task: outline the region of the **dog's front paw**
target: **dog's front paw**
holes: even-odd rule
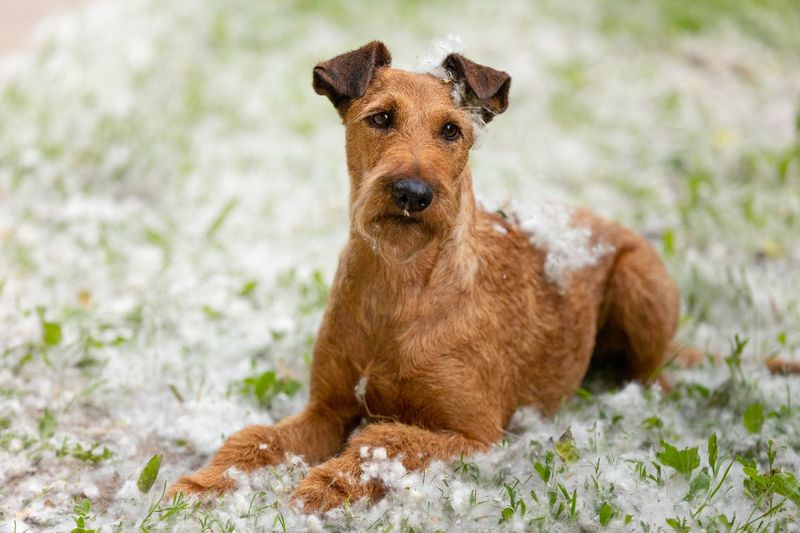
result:
[[[229,468],[234,467],[243,472],[249,473],[264,466],[278,464],[285,455],[282,445],[274,427],[253,425],[231,435],[216,454],[209,465],[195,473],[181,478],[176,483],[172,485],[167,493],[168,499],[179,492],[186,494],[221,494],[230,490],[235,487],[235,481],[225,473]]]
[[[335,483],[330,483],[316,479],[304,479],[298,486],[291,495],[291,499],[301,505],[304,511],[308,513],[323,512],[341,506],[350,496],[349,491],[343,489],[342,485]]]
[[[306,478],[302,480],[292,494],[290,499],[302,505],[304,511],[309,513],[322,512],[341,506],[345,502],[352,503],[367,496],[373,499],[379,496],[380,487],[371,482],[363,483],[351,468],[338,468],[323,464],[311,470]]]
[[[190,475],[182,477],[171,486],[166,493],[165,500],[171,500],[177,493],[182,493],[186,496],[193,495],[219,495],[234,488],[235,484],[234,480],[225,474],[225,470],[218,467],[210,466]]]

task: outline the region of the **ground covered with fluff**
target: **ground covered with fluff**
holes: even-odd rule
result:
[[[762,362],[773,354],[800,360],[800,14],[792,1],[671,1],[523,2],[404,3],[135,0],[100,3],[68,17],[49,21],[34,48],[3,59],[0,77],[0,531],[27,531],[438,530],[480,531],[499,530],[798,530],[800,495],[800,378],[769,375]],[[356,502],[322,516],[305,516],[287,498],[308,467],[299,457],[240,479],[238,491],[205,504],[180,499],[159,503],[165,485],[202,464],[230,433],[250,423],[270,423],[300,409],[306,398],[310,352],[347,224],[347,186],[341,125],[329,103],[310,89],[312,65],[377,37],[388,44],[398,66],[415,67],[434,41],[460,33],[469,57],[513,74],[510,111],[492,122],[472,158],[476,188],[489,204],[510,198],[587,206],[640,230],[658,246],[683,292],[680,340],[719,353],[722,359],[687,370],[667,370],[676,389],[586,386],[550,420],[527,408],[517,412],[503,440],[489,452],[411,474],[377,456],[366,470],[396,489],[377,505]]]

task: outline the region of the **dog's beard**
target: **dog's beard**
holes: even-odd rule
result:
[[[386,174],[376,172],[364,177],[351,207],[351,219],[352,227],[359,236],[366,241],[374,253],[388,263],[406,263],[411,261],[421,252],[437,240],[437,236],[445,235],[448,230],[447,224],[443,222],[442,212],[445,207],[443,199],[436,198],[431,206],[422,213],[403,213],[393,204],[391,196],[387,191]]]
[[[422,222],[414,219],[404,222],[399,216],[380,216],[369,224],[369,237],[368,241],[374,253],[388,262],[395,263],[404,263],[412,261],[418,253],[425,249],[434,240],[435,234]]]
[[[360,237],[366,241],[374,253],[388,263],[405,263],[413,260],[416,255],[427,247],[435,239],[436,231],[423,218],[411,215],[397,214],[392,211],[366,205],[361,209],[354,211],[353,226]]]

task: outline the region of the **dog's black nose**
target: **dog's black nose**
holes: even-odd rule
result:
[[[429,206],[433,197],[433,190],[430,185],[420,180],[414,179],[403,179],[392,184],[392,195],[397,206],[402,209],[409,212],[421,212]]]

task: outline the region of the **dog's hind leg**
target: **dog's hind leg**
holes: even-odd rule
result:
[[[604,302],[604,319],[599,331],[594,357],[601,358],[614,354],[621,355],[627,370],[625,377],[649,384],[656,378],[661,366],[677,353],[681,358],[684,351],[674,352],[672,340],[678,325],[680,303],[678,290],[657,253],[643,238],[637,237],[635,241],[618,253],[609,277]],[[686,352],[685,356],[690,359],[697,355]]]
[[[376,423],[368,426],[352,438],[341,454],[311,469],[306,479],[302,480],[291,498],[302,502],[306,511],[325,511],[339,506],[345,501],[353,502],[365,497],[373,502],[383,496],[388,489],[386,476],[403,476],[406,471],[421,470],[433,460],[447,460],[487,448],[488,444],[468,438],[458,433],[433,431],[419,427],[398,423]],[[385,460],[400,460],[389,468],[376,468],[376,472],[371,472],[368,462]]]

